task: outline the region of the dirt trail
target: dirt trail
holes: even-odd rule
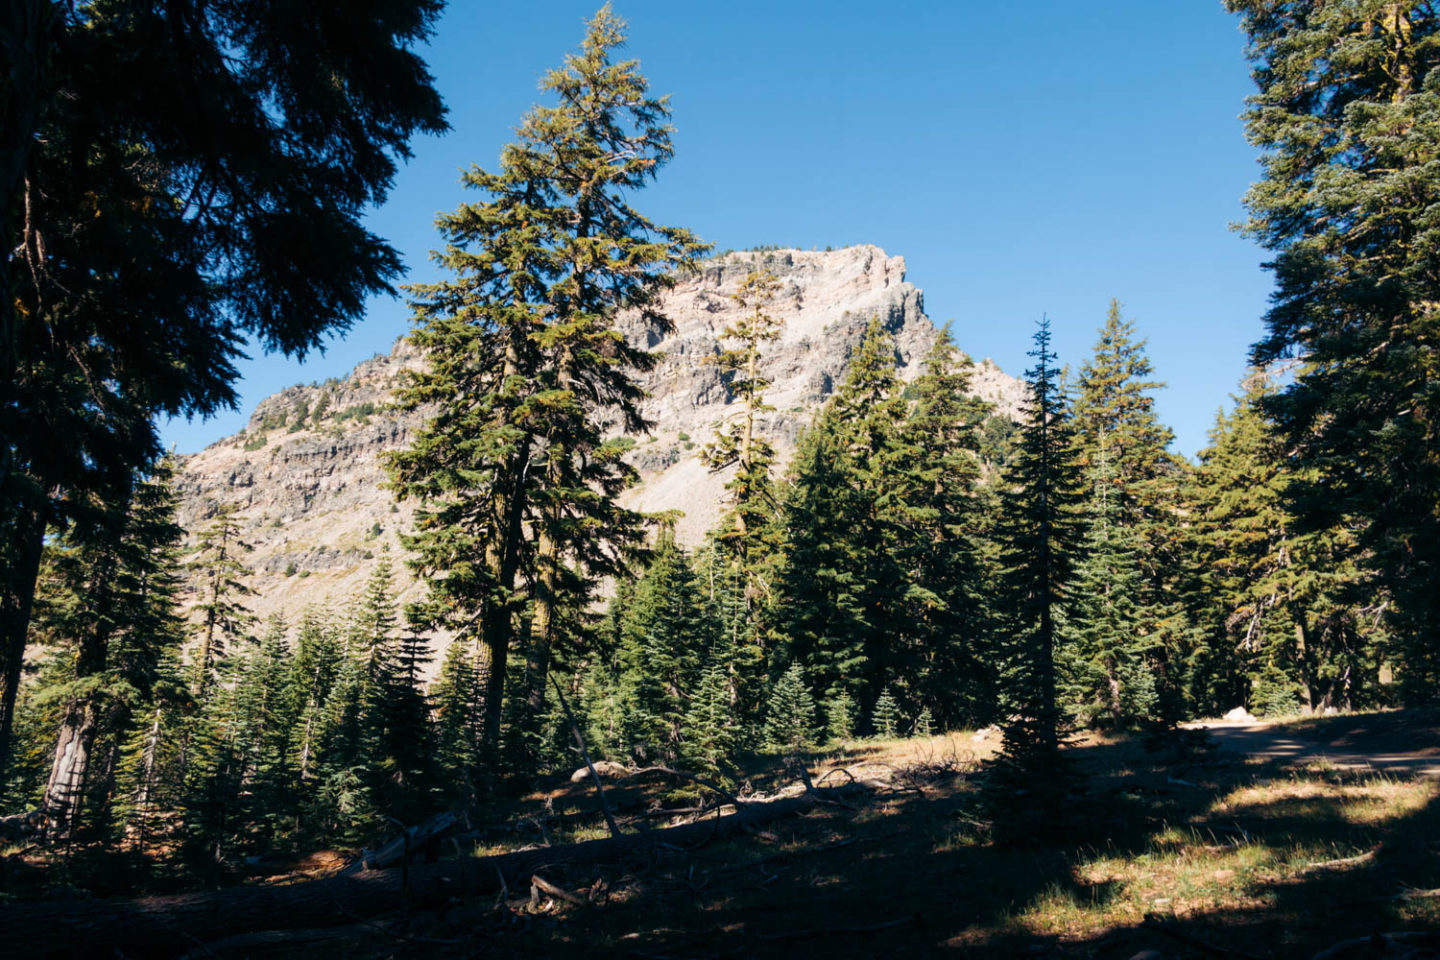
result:
[[[1288,723],[1209,721],[1186,724],[1191,729],[1206,729],[1223,749],[1277,761],[1287,766],[1300,766],[1323,761],[1346,771],[1370,771],[1411,776],[1440,777],[1440,731],[1435,728],[1432,717],[1411,715],[1399,710],[1393,713],[1358,715]]]

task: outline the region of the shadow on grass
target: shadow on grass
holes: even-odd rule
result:
[[[699,850],[668,863],[637,864],[605,881],[619,894],[602,909],[584,909],[506,937],[507,956],[759,957],[914,956],[1067,956],[1125,960],[1146,949],[1171,957],[1231,956],[1265,958],[1308,957],[1340,941],[1380,932],[1440,928],[1440,898],[1403,898],[1406,891],[1440,887],[1440,810],[1433,782],[1292,769],[1226,754],[1147,752],[1137,738],[1113,738],[1070,749],[1082,780],[1066,811],[1064,840],[1047,844],[995,846],[978,823],[975,790],[966,779],[877,799],[858,812],[830,806],[748,838]]]
[[[495,957],[786,958],[853,956],[1067,957],[1126,960],[1147,949],[1172,959],[1233,956],[1275,960],[1310,957],[1340,941],[1384,931],[1440,928],[1440,898],[1404,898],[1407,891],[1440,888],[1440,810],[1434,781],[1362,776],[1332,769],[1291,770],[1274,760],[1255,762],[1233,753],[1168,747],[1150,751],[1138,736],[1095,739],[1067,751],[1079,775],[1057,841],[997,845],[983,822],[967,737],[914,745],[864,745],[846,754],[846,764],[930,765],[935,776],[901,779],[901,789],[772,823],[746,836],[685,851],[660,847],[632,861],[603,868],[547,871],[545,879],[594,900],[595,906],[552,904],[518,912],[474,899],[460,900],[441,916],[415,917],[412,936],[387,935],[370,926],[343,948],[332,943],[324,951],[354,957]],[[789,778],[774,759],[758,758],[736,776],[766,790]],[[587,785],[566,784],[536,797],[557,813],[585,806]],[[639,787],[617,787],[611,799],[636,808],[647,801]],[[1354,733],[1352,717],[1315,725],[1313,735],[1332,733]],[[267,949],[267,957],[311,956],[316,947]]]

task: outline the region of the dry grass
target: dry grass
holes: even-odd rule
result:
[[[460,900],[448,912],[411,917],[407,940],[363,938],[324,949],[357,957],[552,957],[785,958],[864,956],[1050,957],[1126,960],[1145,949],[1183,960],[1227,952],[1274,960],[1309,957],[1340,940],[1388,930],[1440,928],[1440,898],[1404,898],[1406,891],[1440,888],[1440,808],[1435,782],[1351,774],[1323,767],[1295,770],[1173,742],[1159,747],[1127,736],[1089,736],[1070,749],[1079,784],[1066,808],[1062,842],[999,845],[980,812],[977,763],[998,744],[956,734],[923,739],[849,744],[803,758],[812,779],[870,784],[846,797],[850,806],[826,805],[743,836],[686,850],[658,848],[648,855],[601,868],[547,871],[545,877],[589,903],[583,907],[516,889],[508,903]],[[589,786],[567,782],[536,792],[507,813],[552,818],[546,832],[554,844],[602,834]],[[607,790],[632,832],[650,806],[674,800],[674,785],[652,780],[640,785],[611,780]],[[797,780],[795,767],[779,757],[761,757],[736,774],[740,788],[770,795]],[[485,853],[542,841],[535,828],[526,826],[482,838]],[[271,956],[312,956],[313,946]]]
[[[658,865],[640,881],[622,911],[580,911],[564,921],[565,934],[528,932],[513,944],[519,955],[583,955],[580,944],[637,955],[685,957],[745,956],[924,955],[937,950],[994,956],[1062,954],[1122,960],[1145,948],[1170,956],[1200,956],[1206,952],[1177,938],[1177,931],[1213,946],[1275,958],[1305,956],[1346,937],[1382,929],[1434,925],[1436,900],[1376,899],[1440,884],[1432,846],[1440,832],[1440,810],[1433,781],[1353,776],[1323,766],[1295,771],[1234,756],[1146,749],[1136,737],[1084,737],[1072,751],[1085,788],[1075,799],[1068,843],[1049,846],[998,847],[977,812],[975,765],[998,745],[958,734],[915,741],[871,742],[813,759],[812,777],[843,768],[862,780],[883,772],[890,780],[864,809],[851,814],[829,810],[753,838],[699,851],[675,865]],[[725,865],[773,856],[771,864],[735,873]],[[915,922],[880,928],[910,916]]]

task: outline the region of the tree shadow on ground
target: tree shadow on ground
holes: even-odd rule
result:
[[[978,819],[975,786],[966,777],[877,798],[858,811],[828,806],[751,837],[605,875],[614,896],[603,908],[586,908],[527,927],[504,939],[506,955],[684,957],[924,956],[939,953],[984,957],[1063,956],[1124,960],[1145,949],[1170,957],[1306,958],[1340,941],[1384,931],[1440,928],[1440,898],[1397,898],[1406,891],[1440,886],[1440,809],[1433,783],[1323,769],[1304,771],[1219,753],[1144,749],[1138,738],[1120,737],[1071,748],[1083,787],[1070,798],[1061,841],[995,845]]]
[[[842,794],[800,816],[773,822],[740,838],[682,850],[661,845],[627,863],[546,872],[546,880],[580,894],[578,906],[513,890],[510,902],[458,901],[441,914],[416,915],[398,928],[367,924],[349,943],[268,948],[266,956],[310,956],[321,950],[359,957],[591,957],[675,958],[889,956],[1066,957],[1126,960],[1147,949],[1168,958],[1235,957],[1275,960],[1310,957],[1338,942],[1379,932],[1440,927],[1440,897],[1404,898],[1407,891],[1440,888],[1440,811],[1435,782],[1366,776],[1324,767],[1301,770],[1172,741],[1150,750],[1141,737],[1095,738],[1067,751],[1080,777],[1064,808],[1057,840],[997,844],[982,816],[975,767],[923,747],[888,792]],[[867,749],[846,759],[883,761],[884,750]],[[582,796],[566,785],[566,803]],[[771,769],[768,786],[784,779]]]

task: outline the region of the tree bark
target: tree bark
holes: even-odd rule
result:
[[[0,556],[8,555],[13,564],[8,576],[0,577],[0,784],[8,773],[11,749],[14,711],[23,664],[26,642],[46,527],[46,511],[43,504],[36,504],[20,510],[10,531],[12,535],[10,544],[0,544]],[[5,518],[0,518],[0,533],[6,532]]]
[[[1294,625],[1297,664],[1300,670],[1302,706],[1306,711],[1312,710],[1318,698],[1318,694],[1311,664],[1309,633],[1303,618],[1296,618]]]
[[[142,751],[139,781],[134,798],[134,817],[136,849],[143,852],[146,838],[146,829],[148,822],[148,809],[152,799],[158,763],[159,747],[162,728],[163,707],[157,704],[154,708]]]
[[[74,832],[90,775],[92,753],[100,723],[100,693],[92,688],[81,697],[70,696],[57,737],[57,743],[42,805],[47,817],[47,833],[54,839],[66,839]],[[113,549],[101,548],[85,578],[87,622],[78,639],[72,679],[79,681],[98,676],[105,670],[114,611],[114,589],[118,572]]]
[[[88,777],[91,754],[97,731],[97,720],[94,705],[86,700],[70,704],[59,732],[51,770],[42,806],[47,819],[46,833],[52,840],[66,840],[72,835],[77,824]]]
[[[50,0],[4,0],[0,23],[0,245],[0,338],[0,438],[20,435],[12,423],[19,366],[15,304],[10,272],[10,252],[19,247],[14,213],[20,202],[37,132],[39,95],[43,81],[44,51],[53,15]],[[9,439],[0,442],[0,491],[7,490],[16,461]],[[0,529],[6,528],[8,518],[0,516]]]
[[[29,502],[31,479],[23,476],[14,439],[28,434],[20,425],[18,329],[10,252],[18,248],[22,226],[14,217],[21,204],[37,130],[46,51],[56,6],[47,0],[5,0],[0,10],[0,536],[10,539],[10,544],[0,543],[0,554],[11,568],[0,580],[0,783],[8,772],[13,717],[46,519],[45,508]]]
[[[553,536],[542,532],[537,559],[539,567],[526,662],[527,706],[523,724],[526,736],[524,747],[527,752],[533,749],[540,733],[545,704],[546,685],[553,640],[557,586],[555,565],[559,563],[559,552]]]

